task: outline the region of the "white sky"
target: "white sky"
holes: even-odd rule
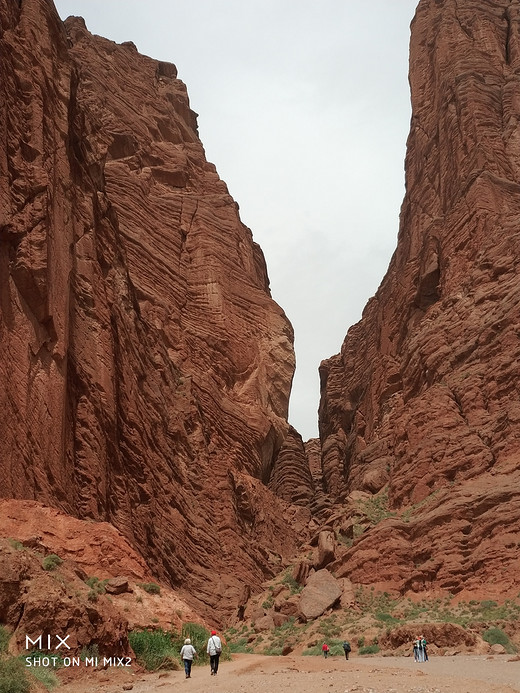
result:
[[[359,320],[364,306],[383,278],[396,242],[400,207],[404,193],[404,158],[410,118],[408,75],[409,25],[419,0],[153,0],[54,0],[60,16],[82,15],[90,31],[118,42],[132,40],[141,53],[176,64],[180,78],[187,84],[191,106],[199,115],[199,133],[209,161],[213,162],[240,207],[241,220],[250,227],[266,258],[273,297],[283,308],[294,326],[297,364],[289,420],[305,439],[316,436],[320,361],[338,352],[348,328]]]

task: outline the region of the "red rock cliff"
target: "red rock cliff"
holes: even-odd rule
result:
[[[518,532],[520,528],[520,388],[518,374],[520,351],[520,80],[520,3],[515,0],[421,0],[412,24],[410,78],[413,111],[406,160],[406,194],[402,209],[397,248],[379,290],[366,307],[361,321],[350,329],[339,354],[321,363],[320,431],[323,470],[329,492],[338,500],[359,489],[373,494],[387,488],[394,519],[385,520],[355,542],[341,563],[343,574],[363,582],[378,581],[415,589],[437,586],[455,591],[497,581],[506,589],[518,589]],[[413,515],[399,519],[399,511],[407,508]]]
[[[241,583],[258,584],[296,545],[296,537],[283,521],[283,507],[265,486],[288,429],[287,406],[294,365],[291,324],[270,296],[263,254],[238,216],[238,208],[213,166],[206,161],[187,94],[174,66],[140,55],[132,43],[120,45],[89,34],[80,18],[62,24],[50,0],[0,0],[1,101],[0,136],[0,377],[2,497],[34,499],[79,517],[112,522],[142,553],[157,576],[190,590],[200,607],[218,607],[220,614],[230,613],[240,599]]]

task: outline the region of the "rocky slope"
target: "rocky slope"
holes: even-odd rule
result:
[[[376,526],[360,536],[335,566],[338,575],[348,576],[357,582],[373,582],[405,589],[477,590],[483,586],[498,592],[518,591],[518,533],[520,526],[520,392],[518,374],[520,351],[520,232],[520,80],[520,4],[515,0],[421,0],[411,28],[410,80],[413,111],[406,160],[406,195],[402,208],[398,244],[387,273],[375,297],[367,304],[361,321],[349,330],[339,354],[321,363],[320,432],[325,480],[330,495],[343,502],[354,491],[376,494],[379,502],[389,498]]]
[[[76,519],[36,501],[0,500],[0,625],[7,626],[12,636],[9,643],[12,652],[24,651],[26,634],[34,640],[39,634],[69,634],[69,645],[74,653],[96,645],[100,651],[114,655],[128,652],[128,630],[159,627],[180,632],[183,623],[200,621],[200,617],[166,584],[157,585],[145,561],[110,523]]]
[[[292,325],[271,298],[263,254],[240,219],[237,206],[213,166],[206,161],[184,84],[178,79],[175,66],[140,55],[132,43],[120,45],[90,34],[81,19],[71,18],[63,25],[49,0],[0,1],[1,98],[0,205],[0,408],[1,497],[36,500],[79,518],[111,522],[141,554],[156,577],[188,592],[200,612],[229,616],[244,598],[243,585],[256,586],[294,552],[299,538],[283,518],[288,504],[266,488],[288,429],[287,406],[294,366]],[[308,497],[308,478],[303,492],[280,492],[281,498]]]

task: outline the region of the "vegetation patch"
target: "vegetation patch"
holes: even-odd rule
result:
[[[344,651],[342,646],[343,640],[337,639],[329,639],[325,641],[329,647],[329,656],[335,656],[340,655],[344,656]],[[323,641],[320,641],[319,643],[303,651],[302,654],[304,656],[323,656],[322,647]]]
[[[397,513],[389,510],[389,506],[388,487],[385,487],[382,491],[366,500],[359,502],[360,511],[366,516],[370,524],[373,526],[377,525],[381,521],[390,517],[395,517]]]
[[[516,653],[517,649],[511,642],[508,636],[502,629],[495,627],[487,629],[482,636],[485,641],[492,645],[498,644],[503,646],[508,654],[512,654]]]
[[[11,546],[12,547],[17,550],[23,550],[24,548],[23,544],[19,541],[15,539],[9,537],[8,541]]]
[[[263,649],[262,654],[269,656],[281,656],[283,649],[281,646],[277,647],[272,646],[268,646]]]
[[[291,594],[298,594],[303,590],[303,586],[298,583],[292,575],[290,571],[292,569],[287,569],[282,578],[281,583],[288,587],[290,590]]]
[[[372,645],[361,647],[359,650],[359,654],[362,655],[366,655],[377,654],[380,650],[379,645],[377,644],[372,644]]]
[[[63,563],[63,561],[58,555],[54,554],[50,554],[44,558],[42,562],[42,567],[47,571],[53,571]]]
[[[7,653],[8,645],[10,637],[10,633],[6,627],[0,625],[0,656]]]
[[[388,613],[379,611],[376,611],[375,616],[376,619],[388,625],[396,625],[400,623],[400,620]]]
[[[109,579],[101,580],[96,577],[90,577],[85,580],[86,584],[91,588],[87,596],[88,601],[94,603],[98,601],[99,596],[103,595],[107,592],[105,586]]]
[[[146,669],[150,671],[155,671],[159,669],[165,669],[176,670],[180,669],[178,644],[173,641],[172,634],[161,629],[157,629],[152,631],[143,630],[129,632],[128,636],[130,644],[136,655],[137,662]]]
[[[80,659],[84,662],[87,658],[91,659],[99,656],[99,648],[97,644],[90,644],[90,645],[83,647],[80,655]]]
[[[514,653],[520,642],[515,642],[515,636],[510,640],[506,634],[508,623],[517,623],[520,618],[520,595],[500,603],[494,600],[457,601],[453,594],[417,601],[388,593],[376,591],[374,587],[358,585],[355,591],[355,607],[339,608],[319,619],[302,624],[292,618],[280,626],[260,635],[254,633],[253,624],[245,623],[237,625],[226,633],[231,652],[254,652],[265,654],[276,654],[285,647],[292,648],[305,647],[303,655],[322,656],[321,647],[324,641],[329,645],[332,654],[343,656],[342,643],[344,638],[352,643],[355,651],[361,654],[374,654],[379,651],[381,639],[385,635],[385,643],[394,628],[409,624],[414,630],[426,624],[453,623],[476,632],[487,628],[485,639],[491,644],[502,644],[508,653]],[[277,580],[290,585],[291,576],[287,569]]]
[[[334,622],[336,617],[332,616],[328,618],[322,619],[318,628],[318,632],[324,636],[326,640],[332,639],[340,635],[342,628]]]
[[[138,586],[142,588],[143,590],[149,594],[157,595],[160,594],[160,587],[158,584],[154,583],[138,583]]]
[[[46,688],[49,690],[51,690],[59,685],[59,680],[51,667],[37,666],[35,667],[31,667],[30,674]],[[0,685],[0,692],[1,690],[1,682]]]
[[[229,649],[231,653],[253,653],[253,649],[248,643],[248,638],[244,637],[241,637],[236,640],[229,643]]]
[[[0,693],[29,693],[31,686],[30,678],[24,664],[20,659],[13,657],[2,657],[0,660]]]

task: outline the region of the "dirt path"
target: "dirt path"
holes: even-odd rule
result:
[[[186,680],[183,672],[167,672],[143,675],[114,670],[92,673],[89,678],[64,685],[59,689],[63,693],[118,693],[131,687],[132,693],[176,693],[181,690],[191,693],[461,693],[520,693],[520,661],[510,661],[510,656],[496,656],[491,658],[479,656],[436,657],[423,664],[414,663],[411,658],[353,658],[347,662],[344,658],[332,657],[326,660],[315,657],[268,657],[257,655],[234,655],[232,662],[222,662],[217,677],[210,677],[209,667],[193,667],[191,680]]]

